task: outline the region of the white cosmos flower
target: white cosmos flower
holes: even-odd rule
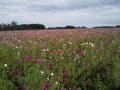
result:
[[[55,74],[52,72],[51,75],[52,76]]]
[[[72,42],[68,42],[68,44],[72,45]]]
[[[42,74],[45,72],[41,71],[41,75]]]
[[[32,67],[30,67],[29,70],[32,70]]]
[[[5,64],[4,63],[4,67],[7,67],[9,65]]]
[[[50,50],[48,48],[46,49],[40,50],[46,52]]]
[[[20,52],[17,52],[17,55],[20,56]]]
[[[91,45],[91,47],[94,47],[94,44],[93,43],[89,43],[88,42],[80,44],[84,46],[85,45]]]
[[[49,80],[49,77],[47,77],[47,80]]]

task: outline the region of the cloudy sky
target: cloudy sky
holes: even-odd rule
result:
[[[90,27],[94,26],[109,25],[115,25],[120,24],[120,0],[0,0],[0,23],[9,23],[12,21],[17,21],[19,25],[20,24],[28,23],[26,24],[33,23],[38,23],[46,25],[48,27],[58,26],[73,25],[78,26],[82,26],[82,25]]]

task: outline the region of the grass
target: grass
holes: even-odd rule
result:
[[[120,41],[119,43],[120,38],[119,34],[113,35],[104,35],[96,37],[84,38],[76,41],[72,41],[64,39],[56,40],[56,42],[50,40],[50,38],[44,37],[39,39],[35,38],[25,38],[27,37],[21,38],[17,33],[14,37],[9,35],[4,37],[0,37],[0,90],[116,90],[120,88]],[[56,38],[54,37],[50,37],[54,39]]]

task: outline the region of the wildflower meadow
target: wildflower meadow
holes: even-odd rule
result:
[[[100,28],[102,29],[93,29],[59,30],[40,30],[34,31],[30,30],[24,31],[1,31],[0,34],[0,90],[116,90],[120,89],[120,30],[115,28],[116,29],[104,29]]]

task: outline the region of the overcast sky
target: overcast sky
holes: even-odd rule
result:
[[[82,25],[90,27],[94,26],[109,25],[115,25],[120,24],[120,0],[0,0],[0,23],[9,23],[12,21],[16,21],[19,23],[17,24],[22,24],[27,23],[25,24],[34,23],[38,23],[46,25],[47,27],[58,26],[73,25],[78,26],[82,26]]]

